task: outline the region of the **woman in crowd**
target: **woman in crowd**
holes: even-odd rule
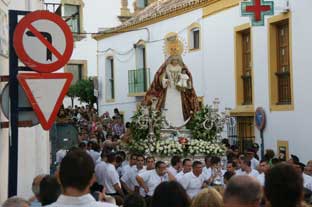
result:
[[[190,199],[187,194],[184,188],[177,182],[173,181],[168,181],[170,182],[162,182],[155,190],[151,203],[151,207],[189,207],[190,205]]]
[[[216,189],[212,188],[205,188],[193,199],[191,207],[223,207],[223,200],[221,195]]]

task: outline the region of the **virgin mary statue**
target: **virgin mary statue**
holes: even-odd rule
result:
[[[161,66],[156,73],[153,81],[149,89],[146,94],[144,101],[147,105],[150,104],[153,97],[156,97],[157,99],[156,109],[160,111],[164,109],[166,119],[172,127],[176,127],[178,128],[184,125],[186,121],[190,119],[193,113],[199,110],[199,105],[195,91],[193,87],[193,82],[191,73],[183,62],[181,56],[177,55],[171,55]]]

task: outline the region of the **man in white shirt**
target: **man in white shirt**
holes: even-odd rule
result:
[[[203,169],[203,173],[208,180],[210,178],[212,173],[211,168],[211,158],[210,156],[206,156],[205,159],[205,167]]]
[[[63,192],[59,197],[56,202],[47,207],[71,207],[75,206],[84,207],[118,207],[115,205],[103,202],[98,202],[94,199],[90,193],[90,188],[95,181],[94,170],[94,163],[91,157],[85,152],[78,149],[68,152],[61,162],[60,167],[59,174],[58,174],[60,182],[62,186]]]
[[[175,178],[171,173],[167,171],[167,167],[165,163],[162,161],[157,161],[155,166],[155,170],[152,170],[146,171],[136,176],[136,179],[138,183],[144,190],[146,194],[146,197],[152,197],[156,187],[162,182],[168,181],[175,180]]]
[[[204,184],[205,181],[204,176],[202,173],[202,163],[199,161],[194,161],[192,167],[192,171],[183,175],[181,179],[179,181],[184,188],[191,199],[195,197],[201,190],[203,188]]]
[[[191,172],[192,168],[192,161],[189,159],[184,159],[182,163],[183,163],[183,170],[176,175],[176,179],[178,182],[180,178],[181,179],[183,176],[185,174],[189,172]]]
[[[106,161],[106,157],[104,152],[102,152],[101,155],[101,159],[96,165],[95,169],[95,173],[97,184],[98,184],[103,187],[104,185],[104,172],[106,169],[107,164]]]
[[[104,186],[106,190],[106,194],[114,197],[118,204],[118,200],[120,200],[119,196],[122,196],[120,197],[124,198],[124,194],[121,188],[121,186],[118,173],[115,167],[116,161],[116,155],[115,153],[111,153],[107,155],[107,163],[105,169],[105,170],[103,173],[104,182]]]
[[[254,149],[250,148],[251,149],[248,149],[246,154],[247,158],[251,161],[251,168],[255,170],[257,170],[258,164],[259,166],[259,162],[255,157],[255,153]]]
[[[148,156],[146,159],[146,170],[151,170],[155,169],[155,158],[152,156]]]
[[[267,173],[269,171],[270,167],[269,163],[267,163],[269,162],[265,160],[261,160],[259,166],[260,173],[257,177],[257,180],[260,182],[261,186],[264,186],[265,180],[265,173]]]
[[[235,175],[241,176],[239,175],[244,175],[244,173],[241,167],[243,162],[245,158],[245,156],[244,155],[240,155],[238,159],[236,168],[235,173]]]
[[[138,174],[139,175],[145,172],[146,171],[154,170],[155,168],[155,158],[152,156],[148,156],[146,159],[146,166],[145,170],[140,171]],[[141,187],[140,186],[136,180],[135,192],[138,192],[143,198],[146,197],[146,194],[143,188]]]
[[[259,174],[260,173],[256,170],[252,168],[251,167],[251,161],[247,158],[245,158],[242,163],[241,167],[244,172],[244,176],[245,175],[251,176],[257,178]]]
[[[171,165],[168,169],[168,170],[172,175],[176,176],[180,171],[182,167],[182,164],[181,157],[177,156],[173,156],[171,159]]]
[[[131,153],[129,162],[125,161],[123,162],[121,166],[118,170],[119,176],[121,177],[134,166],[136,165],[136,161],[137,159],[136,154],[132,154]]]
[[[136,180],[136,176],[140,173],[144,172],[145,171],[144,164],[144,156],[142,155],[137,155],[136,158],[137,158],[136,162],[136,166],[134,166],[124,174],[121,178],[121,183],[123,188],[126,192],[130,194],[135,192],[135,186],[138,186],[138,184]]]

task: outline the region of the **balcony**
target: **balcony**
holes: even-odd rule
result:
[[[128,88],[129,96],[144,96],[145,94],[145,93],[149,87],[150,83],[150,69],[148,68],[141,68],[143,69],[129,70],[128,73]]]
[[[62,17],[65,22],[67,23],[71,30],[75,41],[79,41],[85,38],[86,38],[86,34],[82,33],[83,28],[81,24],[82,14],[81,5],[72,5],[57,3],[44,3],[44,9],[48,11],[56,14]]]

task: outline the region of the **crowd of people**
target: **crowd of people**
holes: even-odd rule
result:
[[[112,119],[107,112],[100,117],[96,116],[96,111],[88,107],[60,111],[59,121],[70,120],[76,125],[79,131],[79,146],[73,146],[64,153],[59,153],[57,157],[59,165],[55,175],[38,175],[33,182],[32,189],[34,196],[28,200],[16,197],[10,198],[1,205],[5,207],[23,207],[34,206],[67,207],[77,206],[86,207],[112,207],[116,206],[131,207],[258,207],[262,206],[279,207],[305,207],[312,204],[312,159],[305,166],[296,155],[291,155],[290,159],[286,161],[276,158],[273,150],[267,150],[261,161],[258,156],[259,147],[256,143],[242,154],[236,145],[230,145],[224,140],[227,150],[225,157],[207,156],[200,160],[195,160],[191,158],[183,158],[179,156],[172,156],[169,163],[151,155],[135,154],[130,154],[119,149],[119,143],[127,133],[127,129],[118,110],[114,110]],[[70,119],[63,114],[71,113]]]

